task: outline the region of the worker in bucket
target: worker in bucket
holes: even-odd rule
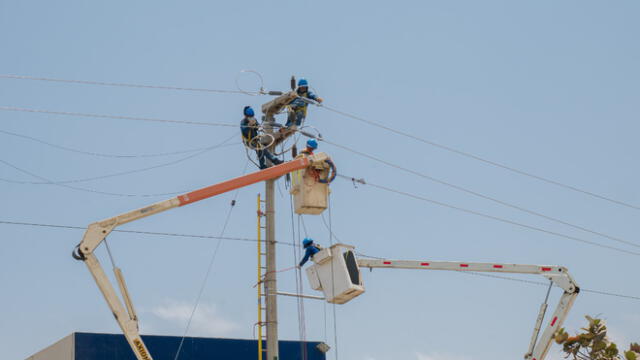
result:
[[[246,146],[255,150],[259,161],[259,165],[260,169],[265,169],[269,167],[266,162],[267,158],[272,164],[276,165],[281,164],[283,161],[274,156],[270,151],[262,146],[258,140],[258,122],[255,116],[254,110],[249,106],[245,106],[243,110],[244,117],[241,121],[240,125],[243,142]]]
[[[310,258],[312,259],[314,255],[320,251],[321,247],[313,242],[313,239],[309,238],[306,238],[302,241],[303,247],[305,250],[305,254],[303,258],[299,263],[299,267],[302,267]]]
[[[294,99],[289,105],[291,109],[285,126],[290,129],[293,125],[300,127],[306,116],[309,103],[303,100],[308,99],[316,101],[318,103],[322,103],[323,99],[319,97],[309,89],[307,79],[301,78],[298,82],[296,91],[298,98]]]
[[[308,139],[306,143],[306,148],[299,153],[302,154],[303,154],[308,156],[313,155],[313,151],[317,149],[318,145],[316,139]]]

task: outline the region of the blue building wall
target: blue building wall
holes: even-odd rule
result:
[[[215,360],[219,359],[252,360],[257,359],[257,340],[186,337],[181,350],[179,360]],[[130,347],[123,335],[86,333],[74,333],[75,360],[136,360]],[[154,360],[174,360],[181,338],[173,336],[143,336],[141,336]],[[306,348],[306,360],[326,360],[325,355],[315,348],[319,342],[280,341],[280,360],[303,360],[302,351]]]

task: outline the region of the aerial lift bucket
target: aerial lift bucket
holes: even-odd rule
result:
[[[353,246],[337,243],[328,248],[323,249],[314,255],[312,259],[314,264],[306,269],[307,275],[312,289],[322,291],[328,303],[343,304],[360,295],[365,291],[356,259]]]
[[[329,184],[335,175],[335,169],[329,157],[324,153],[318,153],[312,156],[314,160],[313,165],[303,169],[295,171],[291,173],[291,187],[290,192],[293,196],[294,200],[294,209],[297,214],[306,214],[317,215],[322,213],[328,207],[328,198],[330,193]]]

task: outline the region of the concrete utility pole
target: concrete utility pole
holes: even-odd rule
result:
[[[264,282],[264,291],[266,298],[266,327],[267,349],[267,360],[279,360],[277,300],[276,263],[275,213],[275,183],[276,179],[265,180],[266,235],[266,271]],[[292,76],[291,83],[292,92],[282,93],[276,98],[262,105],[261,109],[264,115],[263,122],[265,125],[265,132],[273,136],[273,141],[268,149],[273,155],[277,144],[281,143],[285,138],[291,134],[281,133],[274,131],[275,115],[279,112],[297,96],[295,92],[295,78]]]
[[[275,180],[268,180],[265,182],[266,208],[266,271],[264,286],[266,301],[266,326],[267,348],[267,360],[278,360],[279,356],[278,341],[277,291],[276,272],[276,250],[275,227]]]

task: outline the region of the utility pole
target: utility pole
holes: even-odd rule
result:
[[[275,227],[275,179],[265,181],[266,234],[266,272],[264,284],[264,290],[266,298],[266,326],[267,348],[267,360],[278,360],[279,356],[278,341],[277,291],[276,272],[276,250]]]
[[[264,291],[266,299],[266,327],[267,349],[267,360],[279,360],[278,322],[276,267],[275,211],[275,183],[276,179],[265,180],[266,238],[266,271],[264,282]],[[292,91],[284,94],[280,92],[278,97],[262,105],[263,119],[265,126],[265,131],[273,136],[273,142],[269,145],[268,150],[273,154],[277,144],[281,143],[289,135],[276,133],[273,126],[275,122],[274,116],[279,112],[297,96],[294,91],[295,89],[295,78],[291,77],[291,87]]]

